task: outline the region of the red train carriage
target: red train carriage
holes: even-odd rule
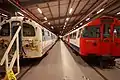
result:
[[[76,30],[73,31],[65,35],[64,37],[67,42],[70,46],[74,45],[75,46],[80,50],[79,52],[81,56],[85,59],[89,60],[93,60],[97,58],[100,62],[101,65],[101,62],[105,62],[105,60],[110,61],[113,63],[115,58],[118,57],[120,57],[120,20],[117,19],[113,17],[109,17],[105,16],[105,17],[98,18],[94,20],[93,20],[85,25],[82,26]]]
[[[107,55],[111,56],[118,57],[120,56],[120,20],[116,19],[117,18],[107,17],[101,17],[103,18],[99,18],[92,21],[84,27],[80,38],[80,54],[84,56],[92,55],[103,56],[109,56]]]

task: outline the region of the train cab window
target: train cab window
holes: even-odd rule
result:
[[[0,36],[10,36],[10,24],[8,23],[4,24],[1,26],[0,32]]]
[[[115,26],[114,29],[114,33],[115,37],[120,38],[120,26]]]
[[[91,26],[89,27],[85,27],[82,33],[82,37],[91,38],[99,38],[100,36],[100,27],[96,26]]]
[[[110,24],[104,24],[104,28],[103,33],[104,38],[106,38],[110,37]]]
[[[35,30],[33,26],[29,24],[25,23],[23,23],[23,36],[35,36]]]

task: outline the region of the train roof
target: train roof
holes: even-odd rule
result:
[[[86,23],[88,24],[84,24],[84,25],[80,27],[75,30],[71,31],[71,32],[66,34],[65,36],[66,36],[73,33],[78,31],[83,28],[90,23]]]

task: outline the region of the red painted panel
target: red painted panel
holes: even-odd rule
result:
[[[112,49],[112,55],[115,56],[120,56],[120,38],[116,38],[113,40]]]
[[[94,54],[99,55],[100,53],[100,38],[81,38],[80,43],[81,41],[80,46],[80,54],[83,55]]]

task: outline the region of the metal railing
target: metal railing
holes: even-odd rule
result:
[[[5,52],[5,53],[2,58],[0,64],[1,65],[3,65],[5,62],[5,65],[6,71],[14,69],[13,68],[16,61],[17,63],[17,73],[14,75],[18,75],[20,72],[19,58],[19,33],[21,29],[21,27],[20,25],[16,32],[11,41],[8,47]],[[16,49],[13,55],[11,60],[9,60],[9,55],[8,55],[11,49],[13,44],[14,44],[15,40],[16,42]]]

